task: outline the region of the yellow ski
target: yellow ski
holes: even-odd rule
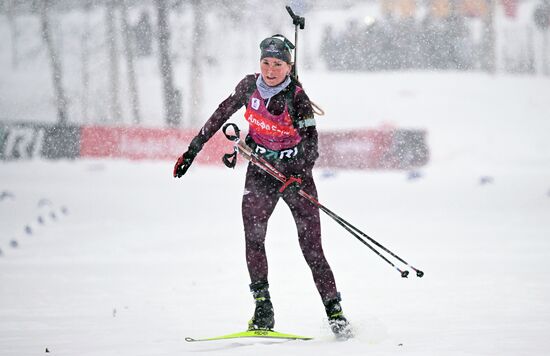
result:
[[[227,339],[244,338],[262,338],[275,339],[298,340],[310,340],[314,338],[308,337],[298,335],[283,333],[271,330],[259,330],[251,330],[219,336],[206,338],[201,338],[197,339],[189,337],[186,337],[185,340],[189,342],[206,341],[223,340]]]

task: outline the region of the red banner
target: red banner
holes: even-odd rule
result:
[[[391,129],[363,129],[341,132],[319,132],[319,145],[320,157],[317,163],[317,167],[326,167],[356,169],[408,169],[424,165],[428,162],[429,154],[425,139],[425,132],[418,130],[407,130]],[[107,127],[82,127],[80,142],[80,156],[92,158],[106,157],[132,159],[158,159],[175,160],[186,150],[188,145],[197,132],[195,130]],[[232,152],[232,143],[225,138],[219,131],[205,146],[197,157],[196,162],[201,163],[222,165],[221,157],[226,153]],[[245,160],[239,159],[241,163]]]
[[[196,130],[140,128],[102,127],[82,127],[81,136],[80,157],[105,157],[135,159],[159,159],[176,160],[187,148],[193,137],[197,134]],[[219,131],[205,146],[202,152],[197,157],[196,162],[208,163],[212,164],[216,163],[223,164],[221,158],[224,153],[231,152],[232,144]]]

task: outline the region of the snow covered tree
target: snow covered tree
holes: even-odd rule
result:
[[[120,122],[122,114],[119,97],[119,56],[117,42],[117,30],[115,22],[115,10],[116,0],[108,0],[106,4],[106,11],[107,41],[109,57],[109,77],[110,117],[111,122]]]
[[[167,0],[155,0],[155,4],[157,9],[157,29],[159,48],[159,63],[163,86],[165,113],[165,121],[170,126],[179,126],[182,114],[181,103],[181,92],[175,88],[174,82],[170,48],[170,31],[168,11],[169,5]]]
[[[139,124],[141,120],[139,98],[137,84],[136,73],[134,63],[134,53],[130,31],[128,16],[128,0],[121,0],[120,4],[121,8],[121,18],[125,57],[129,91],[130,97],[130,102],[132,114],[132,120],[134,124]]]
[[[63,75],[60,58],[52,36],[51,25],[49,15],[50,6],[52,5],[51,0],[43,0],[40,8],[41,30],[41,34],[47,48],[52,70],[52,78],[56,100],[58,123],[61,124],[66,124],[68,120],[67,107],[67,101],[62,79]]]
[[[201,103],[202,103],[202,93],[203,89],[202,84],[202,63],[204,59],[203,53],[204,29],[205,24],[204,21],[204,0],[192,0],[193,12],[193,31],[192,35],[193,53],[191,57],[191,79],[190,88],[192,88],[190,95],[191,95],[191,99],[190,104],[191,106],[189,123],[191,127],[199,120]]]

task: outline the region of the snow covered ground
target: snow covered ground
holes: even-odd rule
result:
[[[344,310],[356,329],[356,339],[335,343],[323,317],[324,311],[299,247],[289,210],[280,203],[270,222],[267,239],[271,290],[275,308],[277,330],[316,337],[312,342],[239,340],[191,344],[184,341],[185,336],[204,337],[244,330],[253,308],[245,262],[240,205],[245,170],[195,166],[180,181],[171,177],[173,162],[108,161],[14,162],[0,164],[0,311],[0,356],[39,355],[48,349],[51,355],[175,355],[201,353],[217,355],[546,355],[550,321],[550,285],[546,269],[550,253],[550,79],[469,74],[399,73],[387,74],[302,73],[309,94],[327,110],[327,118],[319,119],[319,130],[373,126],[384,123],[427,129],[432,158],[417,178],[402,171],[316,171],[321,202],[425,272],[425,277],[404,279],[328,217],[322,216],[324,247],[342,293]],[[333,95],[342,84],[353,89],[344,95]],[[24,233],[28,224],[33,234]]]

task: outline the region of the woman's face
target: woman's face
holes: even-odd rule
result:
[[[283,82],[289,74],[291,69],[291,65],[282,60],[275,58],[269,57],[261,59],[260,63],[261,71],[262,76],[266,84],[270,86],[275,86]]]

